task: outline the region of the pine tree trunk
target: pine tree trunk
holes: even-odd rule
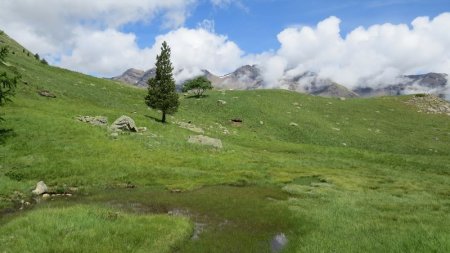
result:
[[[166,121],[166,112],[163,111],[162,114],[162,123],[165,123]]]

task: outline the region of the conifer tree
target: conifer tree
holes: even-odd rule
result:
[[[176,112],[178,108],[179,104],[179,98],[176,92],[176,88],[175,83],[172,72],[173,68],[170,60],[171,52],[170,48],[166,42],[164,41],[161,48],[161,54],[156,56],[156,73],[155,77],[148,80],[148,94],[145,98],[145,101],[148,106],[154,109],[159,109],[162,113],[162,122],[165,123],[166,121],[166,114],[172,114]]]
[[[8,54],[9,50],[6,46],[0,48],[0,65],[2,65],[2,70],[5,69],[9,71],[1,71],[0,74],[0,106],[3,106],[6,102],[10,101],[9,97],[13,95],[14,95],[15,88],[17,84],[21,77],[16,68],[7,66],[4,62],[5,59]],[[0,115],[0,121],[4,119]]]

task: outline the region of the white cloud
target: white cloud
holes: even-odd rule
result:
[[[156,56],[159,52],[162,41],[166,40],[172,48],[172,60],[175,67],[184,70],[179,74],[179,78],[190,77],[200,73],[200,69],[207,69],[215,73],[224,74],[233,70],[243,63],[242,57],[243,53],[235,43],[228,40],[226,36],[214,34],[214,20],[205,20],[195,29],[181,28],[191,8],[198,0],[137,0],[119,1],[113,0],[95,1],[81,0],[77,1],[67,0],[47,0],[43,1],[21,0],[14,1],[0,0],[2,7],[0,11],[0,26],[11,36],[31,50],[40,54],[48,59],[53,63],[71,69],[90,74],[101,76],[111,76],[120,74],[126,69],[132,67],[146,69],[153,67]],[[164,27],[174,27],[170,32],[156,37],[154,44],[144,48],[138,48],[136,34],[120,32],[120,27],[134,22],[150,22],[157,15],[163,15],[165,22]]]
[[[241,65],[245,63],[243,56],[244,52],[235,43],[231,41],[225,36],[212,33],[202,28],[194,29],[181,28],[164,35],[157,36],[155,45],[151,49],[155,54],[159,52],[159,48],[163,41],[167,41],[172,50],[172,61],[175,68],[184,69],[184,74],[189,78],[189,74],[194,75],[199,74],[201,69],[207,69],[217,74],[225,74],[232,71]]]
[[[348,87],[352,88],[359,84],[364,83],[371,86],[384,85],[394,81],[399,75],[432,72],[440,72],[450,74],[450,23],[450,13],[444,13],[431,20],[426,17],[420,17],[414,20],[410,26],[403,24],[396,25],[390,24],[375,25],[368,28],[359,27],[343,37],[340,33],[340,20],[335,17],[328,18],[321,22],[315,27],[286,28],[277,36],[281,46],[274,56],[275,61],[267,60],[262,63],[265,69],[279,68],[280,57],[287,62],[285,73],[276,72],[268,79],[272,80],[281,79],[287,75],[301,74],[306,71],[315,71],[323,78],[329,78]]]
[[[91,30],[81,28],[77,28],[74,32],[75,36],[72,42],[73,47],[70,53],[62,55],[59,65],[63,67],[81,72],[102,76],[111,76],[122,72],[133,64],[132,66],[137,67],[149,66],[153,59],[153,53],[148,49],[139,49],[136,43],[136,38],[134,34],[127,34],[119,32],[113,29],[108,29],[103,31]],[[145,57],[148,62],[145,62]]]
[[[150,22],[156,17],[162,17],[164,28],[177,28],[182,26],[189,15],[190,9],[198,0],[129,0],[125,1],[109,0],[96,1],[86,0],[44,0],[40,1],[28,0],[0,0],[0,27],[12,37],[29,49],[46,57],[55,63],[56,59],[63,58],[67,59],[73,52],[74,57],[83,55],[81,48],[89,49],[82,45],[84,39],[88,40],[97,37],[112,35],[116,39],[122,39],[129,36],[118,32],[121,26],[137,22]],[[111,43],[104,43],[101,52],[109,54],[117,53],[118,46],[113,43],[111,50],[107,50]],[[87,73],[103,73],[104,66],[99,69],[94,68]],[[97,59],[106,59],[109,55],[98,55]],[[79,65],[77,69],[88,69]],[[131,49],[124,47],[120,48],[126,51]],[[118,64],[111,62],[112,68]],[[90,64],[95,66],[95,61]],[[108,42],[107,38],[102,42]],[[127,46],[132,45],[128,42]],[[96,53],[90,50],[91,53]]]
[[[104,31],[97,31],[85,30],[80,28],[75,31],[77,39],[73,42],[74,46],[71,54],[64,55],[61,60],[61,66],[87,73],[91,72],[99,75],[110,76],[122,73],[125,69],[133,67],[147,70],[153,67],[157,54],[159,54],[161,45],[163,41],[167,42],[171,48],[172,54],[171,59],[174,66],[177,70],[183,69],[183,72],[179,73],[178,79],[185,79],[200,74],[202,69],[206,69],[218,74],[224,74],[229,72],[240,66],[244,62],[242,57],[243,53],[235,43],[230,41],[224,36],[215,34],[201,28],[194,29],[180,28],[163,35],[157,37],[153,46],[141,50],[136,43],[136,38],[134,34],[127,34],[119,32],[113,29],[109,29]]]

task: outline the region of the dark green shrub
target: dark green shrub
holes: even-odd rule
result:
[[[5,176],[6,176],[11,179],[16,181],[20,181],[24,179],[25,177],[22,173],[14,170],[11,170],[7,172],[6,171]]]

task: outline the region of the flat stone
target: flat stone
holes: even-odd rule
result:
[[[201,135],[197,135],[195,136],[189,136],[188,142],[190,143],[203,145],[207,146],[211,146],[220,149],[223,147],[220,139],[217,139],[206,136]]]
[[[39,95],[50,98],[56,98],[56,95],[55,95],[50,92],[46,90],[42,90],[38,92]]]
[[[108,124],[108,118],[104,116],[78,116],[77,119],[82,122],[87,123],[98,126],[103,126]]]
[[[138,132],[146,132],[147,131],[147,127],[139,127],[137,128]]]

